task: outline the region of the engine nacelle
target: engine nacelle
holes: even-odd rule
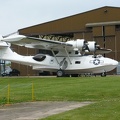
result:
[[[96,42],[94,41],[90,41],[89,40],[88,45],[89,52],[95,52],[96,50]]]
[[[74,41],[68,41],[65,43],[72,44],[73,45],[73,49],[76,50],[82,50],[85,43],[85,40],[83,39],[78,39]]]
[[[95,41],[89,41],[87,42],[83,39],[76,39],[78,40],[73,41],[75,40],[71,41],[67,41],[66,43],[71,44],[74,50],[77,50],[75,51],[80,50],[82,52],[95,52],[97,48],[97,45]]]

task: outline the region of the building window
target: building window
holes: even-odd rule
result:
[[[115,28],[116,30],[120,30],[120,25],[116,25]]]

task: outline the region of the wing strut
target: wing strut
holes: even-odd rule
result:
[[[60,65],[60,63],[59,63],[53,50],[54,49],[51,49],[52,53],[54,56],[58,64]]]
[[[72,63],[70,59],[68,52],[66,49],[66,47],[64,47],[66,53],[69,61],[70,63],[71,65]]]

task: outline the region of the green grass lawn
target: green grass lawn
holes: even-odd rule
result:
[[[46,120],[119,120],[120,118],[120,77],[118,76],[113,76],[101,77],[97,76],[99,77],[73,77],[69,78],[65,77],[57,78],[49,77],[51,78],[37,78],[39,77],[34,78],[30,77],[31,78],[23,77],[25,78],[20,77],[16,78],[8,77],[4,78],[0,78],[0,103],[1,105],[6,103],[7,101],[8,91],[7,86],[9,83],[10,87],[10,103],[32,101],[32,82],[34,85],[34,100],[39,101],[93,101],[96,103],[87,106],[57,115],[52,116],[45,119]]]

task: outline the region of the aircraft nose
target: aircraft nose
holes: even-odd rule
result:
[[[117,66],[118,65],[118,61],[114,60],[113,59],[112,64]]]

